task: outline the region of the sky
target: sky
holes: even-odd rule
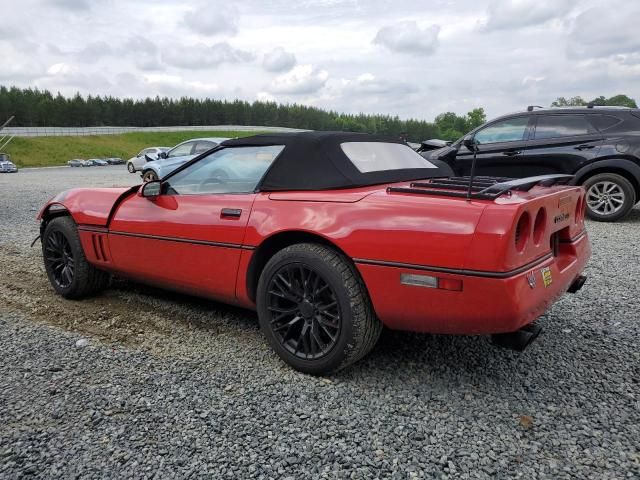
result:
[[[131,0],[0,0],[0,85],[42,88],[67,95],[84,94],[140,98],[159,95],[173,97],[188,96],[298,103],[349,113],[379,113],[428,120],[447,110],[461,114],[483,106],[489,118],[523,109],[530,104],[547,106],[559,96],[592,98],[623,93],[640,100],[640,37],[637,33],[640,5],[639,0],[393,0],[273,0],[269,1]]]

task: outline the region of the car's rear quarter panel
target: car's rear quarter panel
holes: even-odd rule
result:
[[[246,244],[256,246],[272,235],[288,231],[303,231],[319,235],[335,245],[354,261],[365,282],[377,315],[390,328],[424,332],[456,334],[481,334],[513,331],[531,322],[546,311],[567,289],[582,271],[590,255],[590,246],[579,207],[584,195],[582,189],[562,187],[533,190],[529,193],[517,193],[498,201],[468,201],[459,198],[390,193],[383,189],[373,191],[354,202],[345,192],[325,202],[319,194],[281,194],[277,196],[259,195],[255,202],[245,239]],[[526,212],[531,216],[530,231],[532,236],[536,216],[541,209],[546,210],[541,234],[520,251],[515,246],[515,227],[521,215]],[[442,279],[462,280],[463,288],[459,291],[403,285],[400,276],[404,273],[436,276]],[[552,256],[550,238],[555,232],[562,232],[558,256]],[[242,254],[240,272],[247,272],[253,253],[249,251]],[[542,272],[547,267],[554,281],[549,285],[543,285]],[[247,294],[242,274],[238,286],[239,296],[246,300]],[[534,288],[529,284],[531,275],[537,280]]]

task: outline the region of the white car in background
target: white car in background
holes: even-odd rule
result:
[[[134,173],[137,171],[141,171],[147,161],[146,156],[154,160],[158,159],[161,153],[169,151],[172,147],[149,147],[142,150],[134,157],[126,161],[127,168],[130,173]]]
[[[217,146],[230,138],[208,137],[206,138],[196,138],[185,141],[177,145],[167,152],[161,153],[156,161],[147,162],[142,169],[142,178],[144,182],[155,180],[162,178],[188,161],[205,152]]]

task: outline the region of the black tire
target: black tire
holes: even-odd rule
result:
[[[272,347],[285,362],[298,371],[315,375],[329,374],[356,362],[367,354],[376,344],[382,329],[382,324],[375,314],[364,284],[354,265],[340,253],[321,245],[307,243],[290,246],[276,253],[267,263],[260,277],[257,290],[257,307],[261,329]],[[295,269],[309,272],[306,277],[304,273],[296,280]],[[332,304],[321,304],[328,298],[333,299]],[[290,315],[291,319],[286,318],[277,323],[282,315]],[[283,293],[290,283],[289,294]],[[283,330],[283,325],[287,328],[284,334],[277,332]],[[306,352],[299,352],[300,343]],[[281,278],[288,278],[289,282],[283,282]],[[294,277],[288,274],[294,270]],[[336,309],[329,313],[329,307]],[[294,330],[290,337],[288,332]],[[299,338],[294,342],[296,334]]]
[[[47,225],[43,234],[42,241],[43,259],[48,278],[56,292],[68,299],[78,299],[95,293],[108,287],[110,280],[110,274],[97,269],[87,262],[80,240],[75,222],[68,215],[52,219]],[[67,274],[63,273],[67,267]]]
[[[156,173],[152,170],[147,170],[143,172],[142,178],[145,183],[150,181],[154,181],[159,179]]]
[[[127,164],[127,169],[129,173],[135,173],[136,170],[134,164],[130,162],[128,163]]]
[[[636,201],[636,193],[632,184],[624,177],[618,174],[610,173],[601,173],[588,178],[583,184],[586,191],[586,213],[588,217],[594,220],[604,222],[613,222],[619,220],[627,215],[635,205]]]

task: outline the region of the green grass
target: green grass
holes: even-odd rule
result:
[[[211,137],[240,137],[252,135],[260,132],[214,131],[178,131],[174,132],[137,132],[114,135],[30,137],[15,137],[3,151],[11,156],[12,161],[19,167],[34,167],[64,165],[69,160],[75,158],[85,159],[92,158],[119,157],[126,160],[137,154],[141,150],[146,147],[163,146],[171,147],[190,138]]]

